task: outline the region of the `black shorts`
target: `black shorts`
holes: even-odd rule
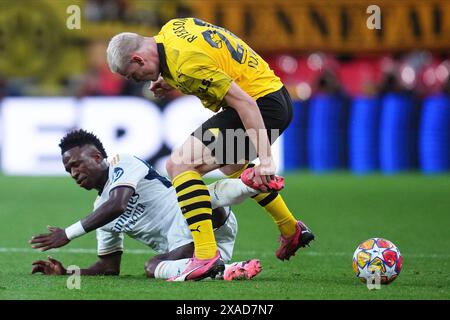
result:
[[[206,147],[210,149],[218,164],[224,165],[229,164],[244,163],[256,159],[257,155],[254,147],[249,138],[245,132],[245,128],[236,110],[230,107],[225,107],[222,111],[216,114],[205,122],[191,134],[201,140]],[[293,114],[291,98],[286,88],[282,87],[281,89],[260,98],[256,100],[260,110],[271,145],[272,145],[288,126],[292,119]]]

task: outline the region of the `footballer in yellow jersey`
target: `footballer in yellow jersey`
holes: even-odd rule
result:
[[[162,69],[162,76],[167,83],[186,94],[190,94],[198,96],[205,107],[216,112],[225,104],[223,100],[233,81],[255,100],[280,89],[283,85],[279,78],[273,72],[265,61],[244,42],[232,33],[224,29],[195,18],[173,19],[165,24],[158,35],[154,37],[156,42],[163,45],[167,67]]]
[[[166,163],[166,168],[176,190],[179,205],[191,231],[195,248],[193,257],[184,271],[175,281],[198,280],[223,272],[223,265],[214,236],[211,219],[211,196],[201,176],[217,168],[227,176],[241,179],[243,183],[262,191],[253,198],[271,215],[281,234],[281,245],[275,255],[281,260],[288,260],[299,248],[309,244],[315,237],[306,225],[294,217],[279,194],[271,187],[275,177],[276,167],[271,152],[271,145],[288,126],[292,118],[292,102],[286,89],[265,61],[244,42],[230,31],[195,18],[172,19],[163,26],[160,32],[154,37],[146,37],[132,33],[122,33],[113,37],[108,45],[107,56],[110,69],[129,79],[140,81],[153,81],[150,89],[158,97],[162,97],[172,90],[178,90],[183,93],[197,96],[205,107],[216,113],[189,136],[182,146],[174,151]],[[255,166],[249,162],[258,157],[261,165]],[[238,135],[229,135],[230,131]]]
[[[240,153],[237,144],[227,140],[226,130],[243,130],[250,129],[243,122],[239,112],[227,102],[225,98],[233,83],[239,87],[247,95],[256,102],[263,121],[258,129],[266,130],[269,144],[273,143],[276,139],[287,127],[292,117],[291,100],[281,81],[274,73],[266,62],[244,42],[228,30],[208,23],[196,18],[182,18],[169,21],[154,38],[158,49],[160,73],[166,84],[184,93],[197,96],[205,107],[215,112],[223,111],[210,119],[192,134],[212,150],[217,150],[215,157],[216,164],[223,166],[232,163],[241,163],[253,160],[258,157],[258,151],[250,141],[248,135],[244,138],[246,147],[245,151]]]

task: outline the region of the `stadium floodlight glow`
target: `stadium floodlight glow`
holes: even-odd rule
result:
[[[404,82],[406,86],[411,87],[414,83],[416,79],[416,74],[414,70],[411,66],[408,65],[403,68],[401,72],[401,78],[403,82]]]
[[[428,68],[424,73],[423,75],[423,79],[424,83],[428,86],[433,86],[436,82],[437,78],[435,72],[433,68]]]
[[[154,158],[166,145],[170,149],[183,143],[187,136],[213,114],[203,107],[197,97],[186,97],[177,98],[163,112],[152,102],[138,97],[88,97],[80,99],[70,98],[37,97],[29,98],[13,97],[2,100],[1,130],[1,169],[5,175],[66,175],[62,162],[58,145],[61,138],[70,130],[81,128],[94,133],[101,139],[110,157],[118,153],[126,153],[135,155],[143,159]],[[272,147],[273,158],[278,165],[278,173],[282,172],[283,166],[282,149],[282,135]],[[160,173],[167,175],[165,168],[166,154],[162,154],[156,161]],[[217,170],[207,176],[222,176],[222,174]]]
[[[293,74],[297,71],[298,67],[298,61],[293,57],[289,55],[282,55],[278,60],[278,64],[281,70],[286,73],[289,74]]]
[[[72,98],[64,98],[57,97],[53,98],[6,98],[2,103],[2,126],[3,130],[2,165],[3,172],[8,175],[51,175],[64,173],[64,168],[61,161],[58,145],[61,138],[67,131],[75,126],[76,112],[76,100]]]
[[[300,100],[305,101],[309,99],[311,97],[312,93],[312,89],[310,85],[306,82],[301,82],[297,84],[295,88],[295,91],[297,95]]]
[[[435,72],[437,79],[441,82],[445,82],[449,76],[450,70],[449,72],[450,68],[449,63],[445,64],[447,63],[443,62],[436,68]]]
[[[324,66],[324,58],[322,54],[320,53],[313,53],[307,57],[307,64],[308,68],[314,71],[321,71]]]
[[[194,96],[187,95],[178,98],[169,103],[164,109],[163,122],[164,131],[165,135],[164,138],[168,147],[173,148],[180,146],[192,132],[213,115],[213,112],[208,109],[204,108],[200,100]]]
[[[143,159],[148,159],[155,155],[160,149],[163,143],[163,135],[162,118],[160,110],[153,102],[143,99],[135,97],[123,97],[119,98],[111,97],[88,97],[81,100],[82,107],[80,114],[80,127],[86,130],[94,132],[100,139],[104,145],[110,157],[118,153],[126,153],[135,155]]]

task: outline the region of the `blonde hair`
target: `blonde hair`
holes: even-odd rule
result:
[[[141,46],[144,37],[135,33],[125,32],[115,35],[110,41],[107,50],[107,62],[112,72],[117,73],[121,70],[125,69],[130,61],[132,53],[137,51]]]

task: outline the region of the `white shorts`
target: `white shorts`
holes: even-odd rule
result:
[[[229,210],[229,215],[225,223],[220,227],[214,230],[215,238],[222,258],[225,263],[227,263],[231,260],[238,228],[236,218],[233,212],[227,208],[226,207],[227,214]],[[190,231],[186,223],[184,228],[176,228],[179,230],[175,230],[169,233],[168,238],[169,241],[168,246],[169,251],[171,251],[182,246],[192,242],[192,236]]]
[[[232,258],[235,241],[237,234],[238,227],[237,223],[237,219],[231,210],[228,218],[225,223],[214,231],[216,241],[223,260],[226,263],[230,262]]]

